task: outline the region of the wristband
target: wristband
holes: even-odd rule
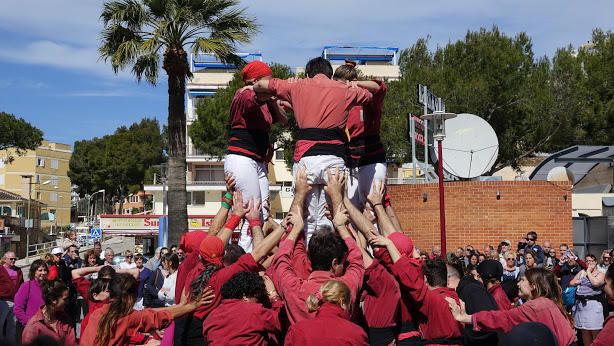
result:
[[[373,209],[374,208],[379,205],[382,206],[384,205],[381,203],[374,203],[376,204],[372,204]]]
[[[249,227],[253,229],[255,227],[262,227],[262,223],[260,219],[256,218],[256,219],[248,219]]]
[[[389,194],[387,192],[384,196],[383,202],[383,206],[386,208],[390,206],[391,206],[391,199]]]
[[[226,192],[226,194],[222,196],[221,204],[223,208],[230,209],[232,208],[233,204],[233,194],[229,192]]]
[[[241,217],[233,214],[230,217],[227,221],[224,227],[227,229],[234,230],[239,224],[241,220]]]

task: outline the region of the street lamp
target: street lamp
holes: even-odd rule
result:
[[[441,111],[436,111],[433,113],[421,116],[422,119],[433,123],[434,128],[433,137],[438,143],[438,166],[439,188],[440,216],[440,237],[442,254],[445,256],[447,254],[446,243],[445,207],[443,172],[443,165],[442,142],[446,136],[445,131],[445,121],[452,118],[456,117],[457,115],[453,113],[448,113]]]
[[[91,194],[93,195],[90,195],[90,199],[91,198],[96,194],[99,193],[103,193],[103,211],[104,209],[104,203],[105,191],[106,190],[102,189],[97,191]],[[94,216],[95,215],[92,215],[92,219]],[[95,212],[91,214],[93,214],[96,212],[94,211]]]

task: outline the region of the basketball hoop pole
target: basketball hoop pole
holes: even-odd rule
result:
[[[440,233],[441,249],[442,255],[447,256],[446,241],[446,234],[445,211],[444,184],[443,171],[443,155],[442,144],[443,138],[437,139],[438,145],[438,168],[439,188],[439,192],[440,226]]]

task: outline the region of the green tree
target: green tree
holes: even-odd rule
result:
[[[11,149],[6,151],[6,157],[0,159],[8,163],[14,161],[14,154],[19,156],[25,154],[27,150],[35,150],[41,143],[43,139],[43,132],[21,118],[18,118],[11,114],[3,112],[0,112],[0,150]]]
[[[102,43],[99,49],[101,57],[110,62],[114,71],[130,67],[138,82],[144,78],[148,82],[155,85],[158,81],[159,63],[162,56],[162,68],[167,72],[168,92],[168,127],[169,145],[168,180],[169,216],[169,243],[178,243],[180,235],[187,230],[186,163],[185,159],[186,141],[185,90],[186,78],[191,76],[190,68],[187,57],[187,51],[213,53],[223,61],[240,63],[240,59],[235,55],[236,43],[247,43],[257,30],[254,19],[245,16],[243,9],[237,8],[239,0],[109,0],[104,3],[101,16],[104,26],[102,33]]]
[[[464,39],[438,48],[433,52],[428,51],[428,39],[419,39],[416,43],[401,53],[400,62],[402,77],[400,81],[391,84],[385,107],[386,116],[383,121],[384,141],[396,160],[401,162],[410,160],[410,151],[402,131],[406,131],[405,121],[407,112],[422,114],[422,107],[416,103],[416,84],[424,84],[445,100],[447,110],[458,113],[472,113],[482,117],[492,126],[497,134],[500,146],[498,158],[490,173],[509,165],[517,167],[520,159],[530,155],[543,147],[559,129],[561,122],[552,108],[554,100],[549,84],[550,62],[545,58],[534,58],[531,39],[524,33],[509,38],[495,27],[489,30],[468,31]]]
[[[210,155],[221,158],[225,155],[230,133],[229,121],[231,104],[237,90],[243,86],[242,78],[240,72],[236,72],[229,84],[227,88],[218,90],[214,96],[203,98],[197,103],[197,119],[190,127],[189,134],[195,147]],[[277,143],[279,148],[284,148],[286,158],[291,158],[294,147],[294,142],[290,131],[297,127],[293,117],[290,113],[288,125],[284,126],[274,124],[271,130],[271,143]],[[270,66],[273,72],[273,77],[285,79],[293,76],[289,66],[273,63]]]
[[[141,190],[146,179],[146,173],[151,171],[152,166],[162,163],[165,159],[163,148],[163,139],[158,121],[154,119],[142,119],[139,123],[135,123],[128,127],[120,127],[112,134],[90,140],[75,141],[74,149],[69,165],[68,175],[72,183],[78,186],[77,192],[82,195],[104,189],[111,200],[120,201],[129,194]]]

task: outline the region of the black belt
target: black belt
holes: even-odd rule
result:
[[[232,146],[244,149],[254,154],[250,155],[240,151],[233,151],[232,149],[228,149],[228,153],[247,156],[257,160],[262,160],[266,159],[270,144],[269,135],[267,130],[256,130],[240,129],[234,128],[236,129],[231,129],[230,136],[229,146]]]
[[[460,338],[434,338],[436,339],[423,340],[423,344],[426,345],[440,344],[445,345],[463,345],[463,340]]]
[[[304,128],[302,129],[297,129],[295,133],[296,140],[314,141],[316,143],[304,153],[302,157],[324,155],[331,155],[346,159],[346,149],[347,137],[345,131],[340,128],[329,129],[317,128]],[[342,144],[320,143],[316,142],[322,141],[330,141],[333,140],[338,140]]]
[[[350,140],[348,147],[348,165],[351,167],[358,167],[375,163],[386,163],[386,157],[384,148],[379,135],[375,135],[371,136],[361,136]]]
[[[580,295],[576,294],[575,297],[576,300],[584,302],[587,301],[593,300],[597,301],[601,301],[603,298],[604,297],[600,294],[596,295]]]

